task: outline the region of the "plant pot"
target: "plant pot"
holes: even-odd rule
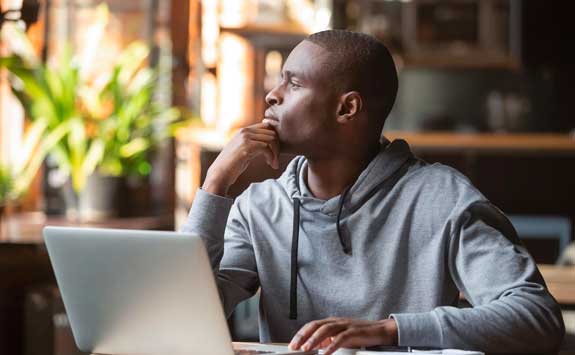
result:
[[[149,177],[128,176],[123,179],[122,190],[122,196],[125,196],[122,200],[120,214],[121,217],[131,217],[148,216],[153,214],[151,185]]]
[[[77,193],[73,190],[71,182],[69,180],[64,187],[64,197],[66,205],[66,216],[68,219],[80,222],[97,222],[112,218],[118,217],[122,201],[121,190],[123,177],[101,175],[96,173],[88,177],[86,185],[83,190]]]

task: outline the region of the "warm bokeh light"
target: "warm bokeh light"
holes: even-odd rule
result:
[[[0,74],[0,162],[10,165],[14,163],[18,164],[18,149],[22,143],[22,139],[24,115],[23,108],[11,92],[7,79],[7,73],[3,70]],[[7,48],[12,45],[17,46],[22,43],[18,41],[10,41],[14,36],[10,36],[11,28],[20,25],[12,23],[5,23],[0,40],[2,44],[0,48],[0,55],[4,56],[9,54]],[[22,0],[0,0],[2,10],[21,8]],[[26,48],[20,52],[28,51],[32,49]]]
[[[217,47],[218,39],[220,32],[219,32],[218,9],[218,0],[202,0],[202,22],[201,26],[202,56],[203,64],[207,67],[215,67],[218,56]]]
[[[251,121],[253,112],[253,104],[252,100],[253,92],[253,81],[248,79],[253,77],[253,50],[248,42],[245,38],[229,33],[223,33],[220,38],[220,46],[221,56],[217,67],[218,77],[217,81],[218,85],[218,116],[217,129],[223,132],[226,132],[233,128],[240,126],[245,122]]]
[[[332,11],[330,5],[328,1],[323,0],[317,6],[315,14],[315,22],[312,27],[312,32],[316,32],[325,30],[329,29],[332,17]]]
[[[282,65],[282,56],[280,52],[276,51],[271,51],[266,54],[265,63],[265,69],[264,88],[266,92],[271,91],[278,81],[280,77]]]
[[[217,83],[216,78],[214,74],[208,72],[203,75],[201,81],[201,94],[200,111],[202,120],[204,124],[208,127],[212,127],[216,124],[217,116]]]
[[[3,71],[0,81],[2,84],[0,88],[0,95],[1,99],[0,104],[0,161],[5,164],[18,164],[19,148],[22,143],[24,112],[22,107],[14,95],[13,95],[7,82],[7,74]]]
[[[331,18],[330,2],[325,0],[312,1],[310,0],[287,0],[286,7],[290,18],[307,32],[310,33],[323,30],[328,29],[330,24]]]
[[[76,40],[79,45],[78,52],[80,75],[90,81],[97,80],[97,76],[101,72],[102,66],[109,67],[120,51],[119,39],[117,36],[107,36],[105,41],[102,40],[106,34],[106,30],[109,20],[109,9],[103,5],[82,14],[85,21],[92,21],[87,23],[82,21],[86,26],[80,26],[79,32],[76,36]]]
[[[254,1],[238,0],[221,0],[220,26],[234,28],[243,26],[250,21],[249,20],[250,15],[257,13],[257,7]]]

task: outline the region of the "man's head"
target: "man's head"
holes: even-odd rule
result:
[[[343,147],[342,143],[361,143],[372,144],[377,143],[385,120],[393,105],[397,91],[397,75],[391,55],[384,45],[369,35],[340,30],[329,30],[313,34],[299,44],[291,53],[284,64],[281,82],[265,97],[269,107],[265,116],[279,119],[279,124],[277,128],[283,151],[310,156],[325,154],[332,154],[350,147]]]

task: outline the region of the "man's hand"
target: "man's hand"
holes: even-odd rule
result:
[[[206,191],[214,194],[223,196],[227,195],[228,189],[246,169],[251,161],[256,158],[263,156],[267,164],[275,169],[279,168],[278,156],[279,154],[279,144],[276,132],[269,123],[259,123],[241,129],[224,148],[213,163],[208,170],[202,189]]]
[[[293,350],[299,350],[308,351],[312,349],[323,348],[325,349],[324,355],[330,355],[341,347],[356,348],[365,346],[386,345],[397,345],[398,337],[397,325],[394,319],[389,319],[378,321],[370,321],[341,318],[329,318],[321,320],[313,321],[307,324],[298,331],[288,346]]]

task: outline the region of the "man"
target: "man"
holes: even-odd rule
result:
[[[476,190],[465,177],[443,164],[430,165],[414,157],[405,141],[379,141],[383,125],[397,93],[397,76],[390,53],[380,42],[367,35],[334,29],[311,35],[293,50],[283,66],[281,82],[265,97],[269,106],[263,122],[243,129],[226,146],[209,169],[203,187],[198,190],[185,229],[204,237],[227,316],[237,304],[260,290],[260,337],[263,342],[289,342],[293,349],[325,348],[327,355],[339,348],[381,345],[424,346],[512,352],[556,350],[565,331],[559,308],[547,291],[534,262],[519,242],[509,221]],[[301,155],[293,160],[279,179],[253,184],[234,201],[226,197],[228,188],[254,159],[263,159],[277,169],[279,152]],[[474,308],[456,309],[461,290]]]

